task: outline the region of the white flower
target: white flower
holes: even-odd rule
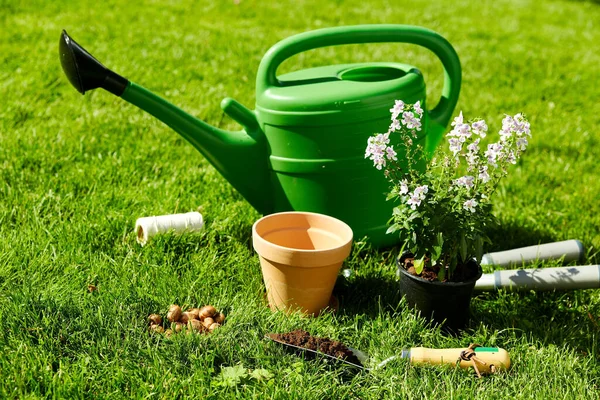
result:
[[[502,129],[505,130],[511,130],[515,122],[513,118],[514,117],[508,116],[510,115],[505,115],[505,118],[503,118],[502,123]]]
[[[485,138],[488,128],[484,120],[478,120],[480,121],[476,121],[471,124],[471,128],[473,133],[481,137],[481,138]]]
[[[479,147],[480,139],[476,139],[475,141],[467,146],[467,150],[472,153],[476,153],[479,151]]]
[[[454,181],[454,185],[457,186],[461,186],[465,187],[469,189],[473,187],[475,178],[473,176],[467,175],[459,178]]]
[[[528,144],[528,140],[524,137],[521,137],[517,140],[516,144],[519,150],[521,151],[525,151]]]
[[[380,134],[377,136],[379,141],[382,141],[380,142],[387,145],[390,142],[389,137],[389,132],[384,133],[386,134]]]
[[[503,144],[498,143],[488,144],[488,150],[484,153],[485,155],[488,159],[488,163],[493,166],[496,167],[497,165],[496,161],[502,158],[502,151],[504,148]]]
[[[462,149],[462,144],[458,139],[454,138],[451,138],[448,140],[449,144],[449,149],[452,151],[454,156],[456,156]]]
[[[502,128],[499,132],[499,133],[501,137],[501,141],[504,142],[508,140],[511,137],[515,127],[515,123],[514,119],[510,116],[506,115],[502,122]]]
[[[407,204],[410,205],[412,210],[416,210],[416,206],[417,208],[421,203],[421,199],[415,196],[411,196],[407,201]]]
[[[402,180],[400,184],[400,194],[403,195],[407,194],[409,191],[408,187],[407,183],[408,184],[407,180]]]
[[[413,109],[421,118],[423,115],[423,109],[421,108],[420,101],[418,101],[414,104]]]
[[[375,167],[379,170],[386,166],[386,162],[384,157],[380,155],[372,155],[371,159],[373,162]]]
[[[389,129],[390,129],[391,132],[394,132],[400,130],[402,126],[401,125],[399,120],[395,119],[393,119]]]
[[[488,170],[488,166],[482,166],[478,176],[480,180],[484,183],[486,183],[491,179],[489,174],[487,170]]]
[[[415,129],[418,131],[422,130],[421,129],[421,121],[417,118],[416,118],[412,112],[404,112],[402,115],[403,117],[401,122],[409,129]]]
[[[454,128],[450,133],[449,135],[452,136],[457,137],[459,141],[464,143],[472,134],[470,128],[471,127],[467,124],[457,124]]]
[[[506,156],[506,160],[512,164],[516,164],[517,163],[517,159],[513,151],[510,151]]]
[[[451,125],[455,127],[446,135],[453,137],[458,138],[459,141],[463,143],[472,135],[470,125],[463,122],[464,121],[463,116],[461,111],[459,115],[453,121]]]
[[[474,199],[468,199],[470,200],[466,200],[463,204],[463,208],[473,213],[475,212],[475,208],[477,205],[478,204],[476,200]]]
[[[391,119],[394,120],[403,112],[405,106],[404,102],[400,100],[396,100],[394,106],[389,110],[391,114]]]
[[[455,118],[451,124],[451,126],[463,125],[463,115],[461,110],[459,114],[456,118],[455,116]]]
[[[389,156],[393,154],[395,155],[395,151],[391,147],[391,152],[388,151],[389,133],[379,134],[375,136],[369,137],[367,147],[365,153],[365,158],[368,158],[373,161],[374,166],[379,170],[386,166],[385,154],[388,154],[388,159],[393,159]]]
[[[467,146],[467,153],[465,156],[465,158],[467,162],[467,171],[471,171],[476,168],[477,163],[479,159],[479,148],[480,138],[477,138],[475,141]]]
[[[397,154],[393,148],[393,146],[390,146],[385,149],[387,158],[388,160],[392,160],[396,161],[397,159]]]
[[[479,155],[478,157],[477,153],[468,153],[465,158],[466,158],[467,162],[467,171],[469,171],[469,172],[475,169],[477,165],[478,159],[479,161]]]
[[[422,185],[424,186],[418,186],[414,191],[414,192],[413,196],[417,197],[421,200],[425,200],[425,196],[428,192],[428,186],[426,185]]]
[[[530,125],[528,121],[526,121],[523,115],[519,113],[513,117],[506,115],[502,122],[502,128],[499,133],[503,142],[507,140],[514,134],[518,137],[531,136],[530,129]]]
[[[524,134],[528,136],[531,136],[530,130],[530,126],[529,122],[526,121],[523,115],[519,113],[520,114],[516,114],[513,118],[513,124],[514,130],[517,135],[517,136],[521,136]]]

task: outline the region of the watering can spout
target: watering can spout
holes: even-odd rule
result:
[[[231,132],[214,127],[185,112],[157,95],[108,69],[76,42],[63,29],[59,44],[59,54],[63,71],[72,85],[81,93],[98,88],[102,88],[118,96],[154,116],[180,134],[202,153],[205,157],[258,212],[265,214],[272,213],[273,209],[266,140],[259,126],[254,113],[231,98],[223,100],[221,106],[225,112],[241,124],[245,130]]]
[[[82,47],[73,40],[70,37],[64,29],[60,36],[59,47],[60,61],[64,72],[71,84],[82,94],[90,90],[100,87],[118,96],[122,95],[128,83],[127,79],[119,75],[108,69],[103,65]]]

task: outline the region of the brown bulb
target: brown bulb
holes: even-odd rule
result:
[[[164,332],[164,328],[160,325],[152,324],[149,328],[150,331],[154,333],[159,333],[159,334]]]
[[[148,317],[148,321],[149,321],[151,325],[160,325],[162,322],[162,317],[158,314],[152,314]]]
[[[217,312],[218,311],[214,307],[210,305],[206,305],[200,309],[200,317],[202,318],[213,317]]]
[[[193,314],[189,312],[183,312],[181,318],[180,316],[179,322],[186,324],[190,321],[195,319]]]
[[[203,324],[206,328],[209,328],[214,322],[213,318],[209,317],[208,317],[204,319]]]
[[[225,315],[222,313],[217,313],[213,318],[216,323],[223,324],[225,320]]]
[[[178,322],[181,317],[182,313],[181,309],[178,305],[174,304],[172,305],[171,305],[167,314],[167,319],[171,322]]]
[[[188,327],[192,330],[196,331],[197,332],[201,332],[205,330],[205,328],[200,320],[193,319],[188,322]]]
[[[177,321],[174,325],[174,331],[177,333],[181,332],[185,327],[186,325],[182,323],[178,322]]]

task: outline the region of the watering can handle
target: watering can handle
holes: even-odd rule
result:
[[[261,61],[257,75],[257,93],[261,93],[270,87],[281,85],[276,76],[276,72],[281,63],[296,54],[313,49],[330,46],[352,44],[394,42],[410,43],[422,46],[432,51],[442,62],[444,69],[444,84],[441,99],[435,108],[429,112],[431,118],[441,126],[446,127],[458,100],[461,82],[461,69],[459,59],[454,49],[448,41],[434,31],[417,26],[384,24],[382,25],[362,25],[327,28],[311,31],[292,36],[279,42],[269,49]]]

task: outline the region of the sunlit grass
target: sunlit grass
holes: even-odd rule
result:
[[[576,238],[586,244],[585,264],[598,264],[600,214],[598,174],[600,111],[597,86],[600,8],[595,2],[555,1],[414,2],[362,1],[205,1],[63,2],[0,0],[0,98],[0,372],[0,398],[113,398],[409,398],[598,398],[600,387],[600,294],[597,290],[550,293],[486,293],[473,298],[470,328],[459,337],[447,337],[406,309],[395,288],[394,262],[397,249],[375,250],[357,243],[345,266],[354,272],[349,278],[339,277],[335,292],[340,302],[339,312],[312,319],[273,313],[265,306],[260,268],[250,241],[252,223],[260,216],[188,143],[147,114],[100,90],[81,96],[67,83],[58,61],[58,37],[63,28],[109,67],[211,124],[233,129],[238,126],[221,112],[219,102],[228,95],[253,109],[255,74],[262,55],[279,40],[296,33],[321,27],[364,23],[395,23],[421,25],[436,30],[454,45],[463,65],[463,86],[458,107],[466,116],[486,118],[491,130],[498,129],[503,114],[524,111],[530,119],[533,137],[528,151],[493,198],[501,224],[488,251]],[[447,368],[415,368],[398,359],[377,372],[353,374],[338,366],[299,359],[263,339],[265,333],[286,331],[297,328],[343,341],[380,361],[410,346],[465,347],[474,342],[508,349],[514,363],[510,372],[478,380],[469,372]],[[321,49],[298,55],[283,64],[282,71],[332,63],[393,60],[416,65],[425,76],[431,106],[439,99],[443,78],[440,64],[430,52],[410,44],[380,44]],[[194,306],[211,303],[228,314],[227,324],[210,336],[178,336],[169,341],[146,333],[146,317],[153,312],[165,313],[171,303]],[[206,219],[206,229],[200,234],[158,237],[142,248],[136,243],[133,227],[137,217],[199,210]],[[266,381],[248,378],[233,386],[222,383],[222,369],[239,365],[249,370],[266,369],[274,376]],[[99,289],[89,293],[90,283]]]

